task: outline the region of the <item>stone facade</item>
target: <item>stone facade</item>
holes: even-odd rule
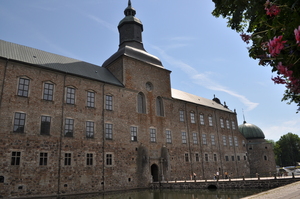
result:
[[[66,72],[63,68],[68,66],[60,64],[60,68],[53,67],[54,62],[44,64],[35,64],[37,57],[31,62],[31,48],[20,52],[29,57],[26,62],[21,58],[0,55],[0,137],[0,196],[7,197],[37,196],[91,193],[141,188],[147,188],[152,181],[187,179],[195,172],[198,179],[211,179],[217,171],[222,175],[225,171],[234,176],[250,175],[250,167],[244,142],[245,138],[238,130],[236,113],[221,104],[217,98],[210,100],[182,92],[183,95],[174,95],[177,91],[170,87],[170,71],[159,65],[160,61],[148,54],[133,41],[123,41],[122,46],[115,55],[108,59],[103,66],[105,70],[109,71],[103,79],[95,79],[94,76],[81,75],[73,68],[86,64],[85,71],[95,66],[80,62],[70,62],[71,72]],[[130,21],[135,16],[126,16],[125,25],[135,26],[136,20]],[[50,53],[42,52],[48,58],[59,58]],[[123,46],[131,51],[122,54]],[[2,45],[12,46],[2,40]],[[65,61],[70,58],[59,57]],[[106,77],[112,74],[111,80]],[[117,80],[121,83],[110,82]],[[126,9],[133,9],[131,5]]]

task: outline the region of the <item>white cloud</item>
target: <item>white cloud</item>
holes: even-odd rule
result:
[[[223,86],[222,86],[217,82],[210,77],[215,73],[209,72],[200,73],[194,68],[187,64],[170,56],[163,50],[158,47],[154,46],[152,46],[153,48],[157,50],[163,59],[171,65],[179,68],[187,74],[193,79],[195,83],[208,89],[218,91],[224,92],[234,97],[235,97],[244,104],[247,108],[246,110],[248,111],[252,110],[258,106],[258,103],[252,102],[244,96],[237,93]]]
[[[95,21],[101,25],[114,32],[115,32],[117,31],[114,23],[114,25],[113,25],[95,16],[88,14],[86,16],[91,19]]]
[[[297,134],[300,138],[300,131],[299,133],[300,125],[300,119],[296,119],[294,120],[286,121],[276,122],[276,125],[270,126],[269,126],[262,128],[267,139],[273,139],[274,141],[278,141],[282,135],[284,135],[290,132],[294,134]]]

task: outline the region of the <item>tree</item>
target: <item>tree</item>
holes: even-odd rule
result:
[[[300,139],[298,135],[296,134],[291,133],[287,133],[286,135],[281,136],[281,138],[275,143],[274,150],[276,158],[276,163],[281,166],[293,166],[297,165],[297,162],[300,162]]]
[[[298,111],[300,111],[300,0],[273,0],[272,2],[264,0],[212,0],[215,4],[215,8],[212,13],[214,16],[219,17],[221,16],[227,19],[228,26],[237,31],[245,42],[251,46],[247,49],[250,57],[259,61],[259,65],[266,66],[268,65],[272,67],[272,72],[276,72],[277,76],[272,78],[275,84],[286,84],[286,89],[282,100],[289,102],[287,104],[296,103],[298,107]]]

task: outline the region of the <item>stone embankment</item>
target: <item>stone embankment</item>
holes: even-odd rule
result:
[[[167,181],[157,182],[151,183],[150,188],[155,189],[208,189],[212,188],[219,189],[239,189],[260,188],[271,189],[279,187],[290,184],[295,182],[300,181],[300,176],[291,177],[293,176],[289,176],[281,178],[272,177],[250,178],[225,179],[215,180],[196,180],[174,181]]]

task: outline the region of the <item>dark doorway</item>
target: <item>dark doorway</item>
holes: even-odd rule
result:
[[[158,178],[158,166],[155,164],[154,163],[151,167],[151,173],[153,180],[153,182],[158,182],[159,181]]]

